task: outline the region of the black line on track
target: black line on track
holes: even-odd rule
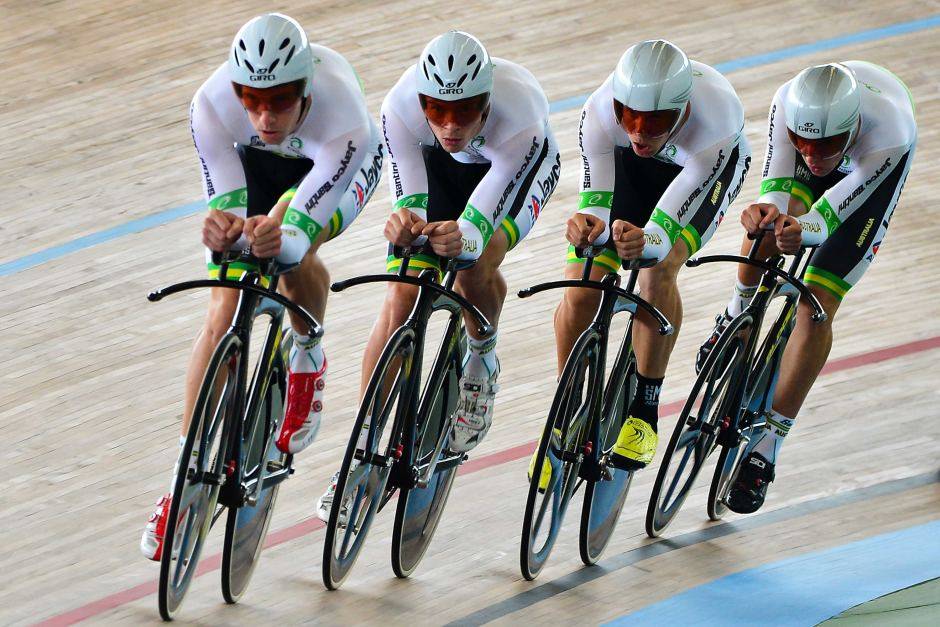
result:
[[[662,539],[603,560],[593,567],[586,567],[553,580],[544,583],[448,623],[447,627],[479,626],[533,605],[642,561],[677,550],[715,539],[843,506],[898,493],[940,482],[940,471],[933,471],[911,477],[889,481],[790,506],[730,522],[717,523],[709,527],[670,538]]]

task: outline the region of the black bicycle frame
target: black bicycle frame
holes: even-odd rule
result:
[[[647,312],[659,323],[659,334],[670,335],[675,329],[660,311],[633,292],[640,269],[653,265],[652,260],[638,260],[624,266],[631,270],[625,290],[619,287],[621,276],[614,272],[608,273],[599,281],[592,281],[590,277],[594,258],[603,251],[603,247],[590,247],[576,250],[576,255],[585,259],[581,280],[565,280],[549,282],[521,290],[518,294],[522,299],[546,290],[571,287],[601,290],[601,301],[587,330],[598,335],[598,363],[600,367],[592,374],[593,380],[589,382],[589,390],[605,390],[604,381],[607,347],[611,320],[616,313],[628,311],[634,316],[639,308]],[[576,452],[561,451],[561,460],[579,464],[579,478],[586,480],[596,481],[610,477],[606,473],[606,466],[600,462],[604,444],[601,440],[600,427],[604,413],[613,410],[614,390],[607,390],[610,394],[592,394],[589,408],[590,449]],[[632,330],[633,320],[631,319],[620,345],[611,376],[611,380],[617,377],[616,369],[625,364],[628,355],[632,350]],[[563,432],[561,440],[565,443],[567,434]],[[583,464],[586,455],[591,464]]]
[[[251,427],[267,393],[267,383],[275,352],[280,344],[284,311],[265,301],[266,299],[294,312],[309,326],[309,335],[319,337],[324,333],[322,327],[309,312],[276,292],[279,276],[291,267],[280,266],[270,259],[257,259],[248,251],[240,253],[213,254],[213,261],[220,266],[219,279],[186,281],[153,291],[148,296],[148,300],[155,302],[178,292],[207,287],[220,287],[239,290],[240,294],[235,313],[228,334],[234,334],[238,339],[242,356],[236,373],[233,417],[239,418],[238,428],[227,420],[223,425],[223,438],[226,448],[221,461],[227,465],[218,473],[205,472],[200,476],[194,476],[192,480],[224,486],[219,495],[219,503],[232,507],[239,507],[245,504],[254,505],[261,490],[280,482],[293,473],[291,454],[282,468],[268,468],[263,452],[257,476],[247,477],[243,474],[241,445],[245,430]],[[246,400],[249,379],[248,362],[254,319],[258,313],[268,315],[272,322],[265,339],[254,379],[260,382],[255,395]],[[239,280],[226,279],[229,264],[236,261],[246,263],[258,269],[246,271]],[[271,433],[271,422],[274,418],[269,413],[264,417],[266,433]],[[205,459],[205,437],[200,445],[199,459]],[[263,283],[265,275],[270,275],[269,285],[264,288]],[[228,477],[239,477],[237,482],[227,482]]]
[[[742,417],[752,405],[754,387],[764,375],[761,371],[763,366],[771,368],[766,374],[769,380],[761,405],[766,405],[771,400],[782,355],[767,355],[757,367],[752,367],[759,339],[759,333],[770,301],[784,290],[788,300],[771,333],[778,335],[786,331],[791,308],[796,307],[799,298],[805,298],[814,311],[810,318],[817,323],[826,321],[827,316],[818,300],[800,279],[806,268],[803,262],[809,247],[803,247],[794,256],[787,271],[780,270],[785,260],[782,255],[775,255],[766,262],[755,259],[765,233],[761,232],[755,238],[747,257],[728,255],[705,256],[687,261],[687,265],[691,267],[713,262],[732,262],[754,266],[764,271],[753,300],[729,325],[736,325],[738,329],[749,327],[751,331],[746,340],[739,376],[732,376],[732,387],[725,396],[726,406],[722,408],[726,421],[721,427],[719,443],[726,446],[737,446],[746,425],[742,421]],[[767,344],[769,351],[773,351],[779,338],[775,338]],[[711,425],[703,424],[701,429],[710,435],[714,429]],[[749,401],[746,407],[743,402],[746,395]],[[766,363],[772,357],[772,363]]]
[[[445,269],[442,283],[437,282],[438,270],[425,268],[417,277],[407,275],[409,260],[418,248],[395,250],[402,261],[398,274],[367,275],[333,283],[331,290],[339,292],[355,285],[379,282],[396,282],[418,286],[418,293],[409,316],[400,328],[409,329],[412,344],[411,355],[404,357],[411,362],[406,368],[408,379],[396,412],[392,434],[402,433],[404,441],[392,449],[393,461],[379,454],[370,455],[369,463],[380,465],[394,464],[388,483],[392,486],[406,489],[427,487],[437,468],[445,469],[458,465],[466,458],[465,454],[456,454],[440,459],[447,436],[447,425],[442,425],[435,448],[431,453],[428,463],[419,467],[415,447],[418,443],[417,418],[430,412],[435,390],[443,385],[449,359],[454,359],[455,344],[459,341],[459,330],[463,311],[468,311],[477,323],[478,333],[486,337],[495,331],[486,318],[478,309],[452,289],[462,263],[450,259]],[[450,314],[444,336],[445,340],[440,346],[418,407],[418,393],[420,385],[427,323],[432,313],[445,309]]]

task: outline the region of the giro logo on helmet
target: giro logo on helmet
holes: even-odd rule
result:
[[[463,94],[463,88],[444,88],[439,90],[439,94],[443,95],[458,94]]]
[[[815,128],[813,122],[808,122],[798,126],[798,130],[805,133],[818,134],[821,132],[819,128]]]

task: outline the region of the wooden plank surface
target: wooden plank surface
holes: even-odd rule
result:
[[[205,295],[182,295],[155,305],[144,300],[149,288],[204,275],[197,215],[124,237],[0,278],[0,436],[6,444],[0,454],[0,572],[0,623],[32,623],[157,578],[157,567],[141,558],[136,545],[153,500],[165,490],[176,447],[183,378],[191,342],[204,314]],[[0,41],[9,68],[28,68],[27,82],[6,82],[0,98],[1,263],[200,198],[199,178],[187,122],[188,102],[196,88],[223,59],[234,31],[258,9],[257,3],[17,2],[0,2],[4,26]],[[586,94],[603,81],[626,46],[644,37],[667,37],[696,59],[711,64],[930,16],[938,4],[891,1],[840,3],[823,17],[819,6],[797,2],[688,2],[680,10],[661,2],[468,2],[444,9],[434,2],[279,3],[278,8],[301,20],[312,39],[346,54],[364,80],[373,115],[386,92],[430,37],[453,26],[478,34],[493,55],[521,62],[539,78],[551,101]],[[323,592],[319,580],[322,529],[267,550],[242,605],[226,608],[219,598],[217,572],[197,579],[180,617],[193,622],[440,622],[455,620],[534,587],[522,581],[517,566],[527,459],[521,457],[460,477],[429,554],[411,581],[394,581],[388,563],[391,515],[381,516],[347,585],[336,595]],[[871,270],[846,299],[836,323],[832,360],[940,335],[940,280],[933,247],[938,238],[937,184],[940,59],[936,28],[804,55],[728,74],[746,106],[746,130],[758,164],[764,155],[767,105],[777,86],[810,63],[859,58],[885,65],[908,82],[917,104],[919,141],[916,160],[884,246]],[[937,349],[826,374],[815,387],[787,445],[767,508],[786,508],[877,483],[936,471],[940,442]],[[939,509],[937,488],[922,488],[885,501],[870,501],[664,555],[550,598],[505,619],[605,620],[734,570],[936,518]],[[494,428],[473,456],[480,459],[534,441],[541,427],[554,384],[552,320],[557,294],[517,300],[515,290],[560,275],[564,251],[563,224],[577,201],[577,109],[551,116],[564,158],[561,183],[534,230],[503,266],[511,289],[499,335],[503,375]],[[330,297],[325,344],[331,363],[325,426],[315,444],[297,460],[298,472],[281,492],[271,531],[290,528],[307,520],[340,458],[355,410],[361,354],[382,293],[372,285]],[[665,382],[664,403],[682,398],[691,384],[693,354],[729,294],[732,269],[714,267],[684,270],[680,277],[686,317]],[[384,183],[357,223],[322,252],[335,279],[379,270],[383,267],[382,225],[391,203]],[[643,544],[642,518],[655,470],[639,475],[607,556],[614,557]],[[538,584],[578,572],[575,523],[570,523]],[[157,617],[152,594],[96,617],[107,622],[140,623]],[[704,486],[700,486],[669,535],[704,527]],[[733,251],[740,239],[739,202],[706,250]],[[755,197],[760,167],[753,167],[740,201]],[[648,592],[637,599],[621,592],[628,589]],[[675,417],[661,421],[667,434]]]

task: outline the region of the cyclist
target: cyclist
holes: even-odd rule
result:
[[[402,260],[394,256],[393,246],[409,246],[422,236],[428,238],[420,254],[410,258],[408,273],[416,274],[424,268],[441,268],[441,257],[476,261],[474,266],[460,272],[455,288],[496,325],[508,289],[499,268],[506,254],[527,235],[556,186],[560,170],[560,153],[548,123],[548,100],[534,76],[520,65],[490,56],[477,38],[461,31],[450,31],[433,39],[422,52],[416,64],[408,68],[384,100],[381,111],[383,130],[391,165],[390,185],[395,203],[384,232],[389,242],[387,270],[398,271]],[[454,427],[448,445],[455,452],[469,451],[481,442],[491,424],[500,365],[496,353],[497,336],[480,337],[475,324],[468,322],[469,347],[464,360]],[[363,358],[361,388],[364,392],[373,369],[389,336],[404,322],[416,298],[416,287],[391,282]],[[336,477],[317,507],[320,518],[328,519]]]
[[[376,188],[381,171],[383,148],[378,130],[368,114],[361,85],[351,65],[338,52],[308,42],[304,29],[290,17],[274,13],[258,16],[244,25],[234,38],[228,59],[198,90],[190,106],[191,129],[201,167],[208,210],[202,231],[210,277],[217,277],[220,269],[211,262],[211,253],[250,246],[255,257],[276,257],[280,263],[300,265],[281,282],[286,295],[323,320],[330,277],[317,251],[324,242],[340,234],[355,219]],[[319,429],[327,361],[318,339],[308,337],[306,324],[291,314],[293,333],[285,416],[275,443],[285,453],[298,453],[311,443]],[[236,290],[213,288],[205,324],[196,339],[188,370],[182,428],[185,435],[205,368],[215,346],[230,326],[237,300]],[[149,559],[160,560],[170,494],[161,498],[145,529],[140,548]],[[232,263],[228,269],[235,280],[247,268]]]
[[[773,228],[759,250],[762,259],[778,252],[795,253],[800,246],[819,246],[812,254],[804,279],[829,316],[821,325],[811,321],[809,304],[800,302],[795,328],[786,346],[767,428],[752,440],[728,499],[729,508],[740,513],[754,513],[764,502],[769,483],[773,481],[780,448],[829,353],[832,341],[832,321],[843,297],[868,269],[881,245],[914,157],[917,133],[912,95],[904,83],[888,70],[862,60],[808,67],[777,90],[769,112],[768,144],[759,199],[744,210],[740,220],[750,234]],[[742,265],[727,310],[718,316],[715,330],[700,349],[697,364],[701,365],[728,321],[750,304],[760,279],[761,270]],[[745,239],[741,249],[746,253],[752,244]]]
[[[743,106],[728,80],[711,67],[689,59],[676,45],[664,40],[647,40],[628,48],[607,80],[591,95],[582,110],[579,135],[583,165],[579,209],[567,222],[568,256],[565,277],[581,278],[583,260],[575,255],[575,246],[604,245],[604,252],[595,259],[591,279],[598,280],[621,267],[622,259],[653,258],[657,264],[640,272],[638,283],[646,299],[664,313],[678,331],[683,311],[675,277],[685,261],[710,239],[742,185],[750,163],[750,147],[742,132],[744,120]],[[659,394],[675,336],[660,337],[656,321],[643,312],[637,313],[633,330],[633,344],[637,359],[636,394],[628,403],[629,413],[612,453],[613,463],[626,468],[640,468],[652,461],[656,450]],[[594,289],[568,288],[554,315],[558,366],[560,372],[576,340],[591,321],[601,298]],[[539,479],[542,490],[549,484],[551,468],[546,459]],[[528,472],[534,471],[534,456]]]

